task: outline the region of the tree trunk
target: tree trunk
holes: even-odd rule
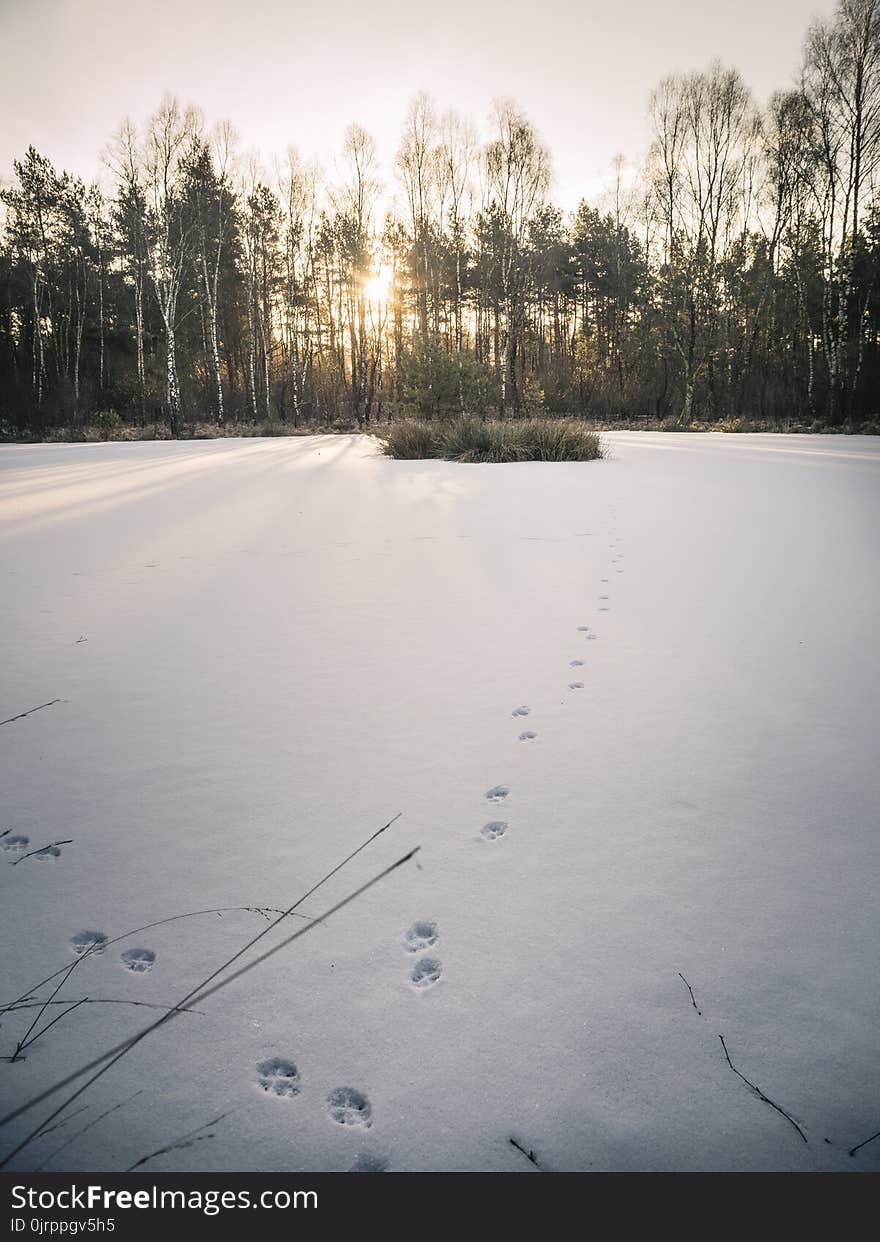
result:
[[[166,322],[167,352],[167,395],[171,436],[178,439],[180,431],[180,425],[181,405],[176,356],[176,341],[174,329],[170,322]]]

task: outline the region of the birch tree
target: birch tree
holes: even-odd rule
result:
[[[853,308],[854,274],[861,216],[865,209],[867,194],[880,160],[880,0],[842,0],[832,18],[812,25],[806,40],[802,89],[811,109],[819,139],[815,186],[815,203],[822,230],[826,281],[823,309],[823,340],[829,373],[829,416],[835,422],[846,416],[860,366],[864,313],[867,302]]]
[[[519,404],[516,373],[523,309],[523,271],[520,259],[529,223],[535,211],[543,204],[550,182],[550,157],[532,126],[517,105],[510,100],[496,104],[494,116],[495,137],[490,140],[484,152],[485,181],[488,210],[495,213],[500,232],[500,274],[502,306],[500,376],[502,410],[517,409]]]
[[[461,413],[465,413],[463,333],[464,286],[468,208],[472,197],[471,181],[477,146],[473,129],[454,112],[448,112],[443,116],[439,129],[439,139],[434,156],[440,201],[441,227],[445,227],[451,242],[454,266],[454,285],[453,308],[455,356],[459,375],[459,402]]]
[[[164,328],[166,349],[166,395],[169,420],[173,435],[179,435],[182,409],[177,350],[178,310],[180,296],[193,246],[192,228],[184,211],[183,182],[186,156],[197,128],[197,117],[191,112],[183,112],[175,98],[167,97],[149,122],[143,152],[143,163],[147,208],[146,236],[150,279]]]
[[[715,303],[719,259],[742,219],[742,182],[751,149],[757,139],[756,115],[749,93],[738,72],[715,63],[707,74],[678,75],[665,79],[651,97],[651,111],[654,129],[653,161],[656,202],[664,227],[664,263],[668,329],[682,368],[683,401],[680,418],[686,423],[692,419],[697,381],[707,374],[711,385],[714,360],[716,318]]]
[[[289,377],[294,426],[298,425],[303,413],[307,389],[316,352],[320,347],[319,326],[315,321],[316,298],[315,251],[318,222],[318,201],[319,177],[317,169],[304,165],[294,149],[288,151],[287,164],[280,180],[284,258],[284,313],[283,318],[286,372]]]

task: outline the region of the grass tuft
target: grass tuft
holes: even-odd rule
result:
[[[388,455],[400,460],[414,460],[442,456],[440,450],[440,425],[407,419],[392,423],[378,435],[384,452]]]
[[[392,458],[408,460],[438,458],[463,463],[503,463],[529,461],[589,461],[603,458],[604,451],[599,435],[574,419],[527,419],[507,421],[487,421],[465,417],[449,422],[423,422],[416,420],[403,420],[383,429],[379,436],[384,453]]]

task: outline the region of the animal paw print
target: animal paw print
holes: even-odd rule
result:
[[[70,946],[75,955],[79,957],[89,954],[96,955],[103,953],[108,941],[108,935],[98,931],[81,931],[70,938]]]
[[[371,1124],[372,1112],[370,1103],[366,1095],[352,1087],[340,1087],[331,1091],[327,1098],[327,1106],[331,1119],[341,1126],[350,1127],[369,1128]]]
[[[131,948],[121,953],[121,958],[124,968],[134,973],[144,973],[151,970],[156,960],[156,954],[151,950],[144,948]]]
[[[412,953],[420,952],[436,943],[439,938],[439,934],[436,923],[428,921],[417,921],[405,932],[403,940],[405,949]]]
[[[417,990],[425,990],[438,982],[442,973],[441,963],[436,959],[425,956],[415,963],[410,973],[410,981]]]
[[[296,1065],[291,1061],[278,1057],[272,1057],[257,1064],[256,1069],[258,1086],[267,1093],[283,1098],[290,1098],[298,1094],[300,1089],[300,1082],[299,1075]]]

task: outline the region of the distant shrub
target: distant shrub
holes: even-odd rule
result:
[[[144,441],[163,441],[173,439],[170,426],[166,423],[162,422],[157,422],[148,424],[141,428],[137,429],[133,429],[133,434],[122,438]]]
[[[126,424],[120,420],[119,424],[111,427],[94,426],[93,424],[77,427],[62,426],[45,428],[38,432],[28,432],[18,438],[27,442],[62,443],[97,443],[105,441],[123,441],[127,442],[140,441],[167,440],[172,438],[169,426],[163,423],[153,423],[142,426]]]
[[[465,463],[506,463],[524,461],[588,461],[604,457],[603,447],[597,433],[574,420],[562,419],[529,419],[506,421],[484,421],[473,418],[462,418],[447,422],[426,423],[415,420],[401,421],[382,431],[378,436],[387,455],[399,459],[417,459],[440,458]]]
[[[0,441],[93,443],[104,441],[152,441],[173,439],[170,426],[162,421],[144,423],[126,422],[112,410],[91,415],[85,424],[78,426],[60,425],[20,431],[0,418]],[[228,419],[221,424],[211,421],[197,421],[182,424],[178,438],[182,440],[206,440],[222,438],[295,437],[323,434],[350,433],[353,429],[350,423],[315,422],[297,427],[278,421],[258,423]]]
[[[197,423],[193,426],[191,438],[198,439],[231,438],[283,437],[296,434],[292,426],[279,421],[267,421],[258,423],[238,421],[228,418],[223,424],[211,423]]]
[[[221,425],[216,422],[195,422],[189,427],[183,429],[181,438],[200,440],[227,438],[287,438],[330,433],[338,429],[322,424],[310,424],[294,427],[292,423],[277,421],[254,422],[226,419]]]
[[[522,407],[525,414],[531,418],[539,418],[545,415],[546,409],[545,391],[534,377],[526,376],[523,384],[522,397]]]
[[[105,434],[109,437],[113,436],[123,427],[123,420],[117,411],[113,409],[101,409],[92,413],[88,419],[90,426],[96,430]]]
[[[267,422],[260,425],[257,431],[258,435],[264,437],[284,437],[292,434],[293,429],[284,423],[278,422]]]
[[[397,407],[402,413],[425,417],[451,416],[465,408],[473,413],[482,415],[497,405],[499,396],[498,384],[485,367],[466,356],[454,357],[438,344],[417,340],[411,349],[401,353],[398,365],[399,389]]]

